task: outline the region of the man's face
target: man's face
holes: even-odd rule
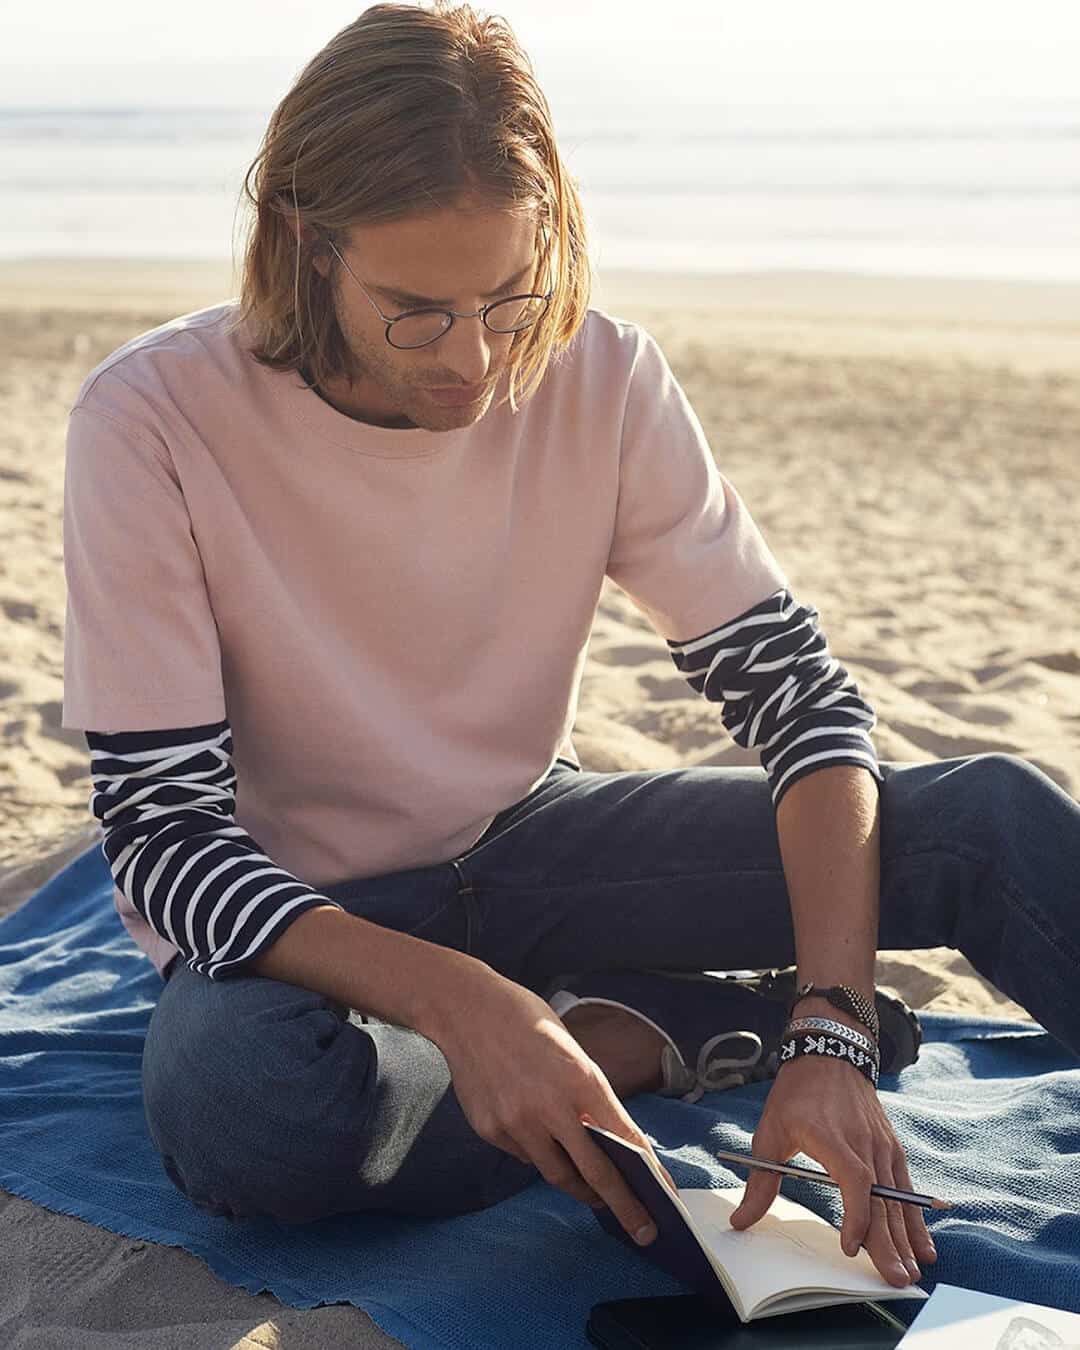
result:
[[[394,318],[410,309],[434,306],[471,314],[491,300],[536,290],[537,232],[535,216],[514,214],[481,203],[465,201],[451,208],[390,222],[353,226],[336,245],[357,279],[339,265],[335,299],[340,330],[362,366],[356,381],[336,380],[322,392],[343,412],[378,425],[445,431],[475,424],[489,408],[498,379],[507,363],[514,335],[493,333],[478,318],[456,319],[448,332],[424,347],[407,350],[394,348],[385,340],[385,324],[356,281],[360,281],[383,313]],[[451,386],[480,386],[476,400],[460,406],[443,405],[430,391]]]

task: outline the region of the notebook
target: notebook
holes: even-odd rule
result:
[[[742,1200],[744,1185],[721,1190],[682,1188],[674,1195],[650,1153],[598,1126],[586,1125],[591,1135],[612,1161],[653,1218],[659,1236],[647,1247],[638,1246],[607,1207],[593,1211],[604,1230],[700,1293],[721,1305],[729,1302],[742,1322],[836,1304],[893,1299],[926,1300],[926,1292],[916,1286],[894,1287],[882,1278],[864,1250],[851,1259],[841,1250],[838,1231],[824,1219],[786,1197],[779,1195],[766,1215],[753,1228],[740,1232],[730,1228],[730,1215]]]

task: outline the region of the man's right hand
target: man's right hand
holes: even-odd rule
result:
[[[460,1106],[473,1128],[482,1138],[536,1168],[545,1180],[593,1208],[607,1205],[633,1240],[644,1227],[656,1235],[650,1215],[582,1124],[583,1117],[648,1151],[675,1192],[677,1188],[648,1141],[629,1116],[599,1066],[591,1060],[550,1006],[535,993],[487,968],[471,972],[463,988],[459,983],[453,1012],[424,1031],[446,1056]]]
[[[360,1009],[385,1022],[412,1028],[438,1045],[447,1060],[459,1102],[472,1128],[483,1138],[538,1169],[544,1178],[593,1208],[606,1203],[632,1238],[650,1217],[582,1123],[582,1117],[643,1148],[655,1159],[651,1145],[629,1117],[605,1076],[545,1001],[472,956],[407,935],[355,916],[329,902],[302,914],[251,964],[256,974],[309,988],[346,1007]],[[674,1192],[675,1183],[656,1160]]]

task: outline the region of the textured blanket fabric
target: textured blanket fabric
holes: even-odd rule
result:
[[[491,1210],[444,1221],[349,1215],[298,1228],[267,1221],[232,1223],[200,1214],[170,1185],[147,1135],[141,1104],[139,1055],[160,979],[124,932],[111,903],[111,880],[95,843],[0,924],[0,1185],[18,1196],[131,1237],[184,1247],[221,1277],[254,1293],[265,1291],[298,1308],[345,1301],[363,1308],[386,1332],[418,1350],[586,1348],[584,1325],[591,1304],[603,1299],[684,1292],[681,1286],[603,1232],[590,1211],[542,1182]],[[923,1287],[946,1282],[1080,1312],[1080,1063],[1032,1024],[937,1016],[925,1017],[926,1043],[918,1063],[883,1085],[883,1101],[906,1147],[915,1186],[958,1200],[955,1210],[931,1218],[940,1261],[927,1271]],[[746,1149],[767,1089],[762,1085],[706,1096],[695,1105],[643,1094],[628,1105],[680,1186],[728,1186],[740,1178],[710,1158],[710,1145]],[[831,1188],[785,1181],[785,1193],[837,1221],[839,1204]]]

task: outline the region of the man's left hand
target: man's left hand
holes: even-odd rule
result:
[[[884,1112],[874,1086],[850,1065],[818,1056],[805,1056],[783,1065],[776,1076],[752,1142],[752,1153],[771,1160],[786,1161],[800,1150],[816,1161],[840,1184],[844,1211],[840,1246],[851,1257],[864,1245],[881,1276],[896,1287],[906,1286],[920,1277],[918,1262],[935,1262],[936,1252],[919,1207],[870,1196],[872,1183],[913,1190],[903,1150]],[[732,1227],[745,1229],[763,1217],[780,1189],[779,1175],[752,1169],[742,1204],[731,1214]]]

